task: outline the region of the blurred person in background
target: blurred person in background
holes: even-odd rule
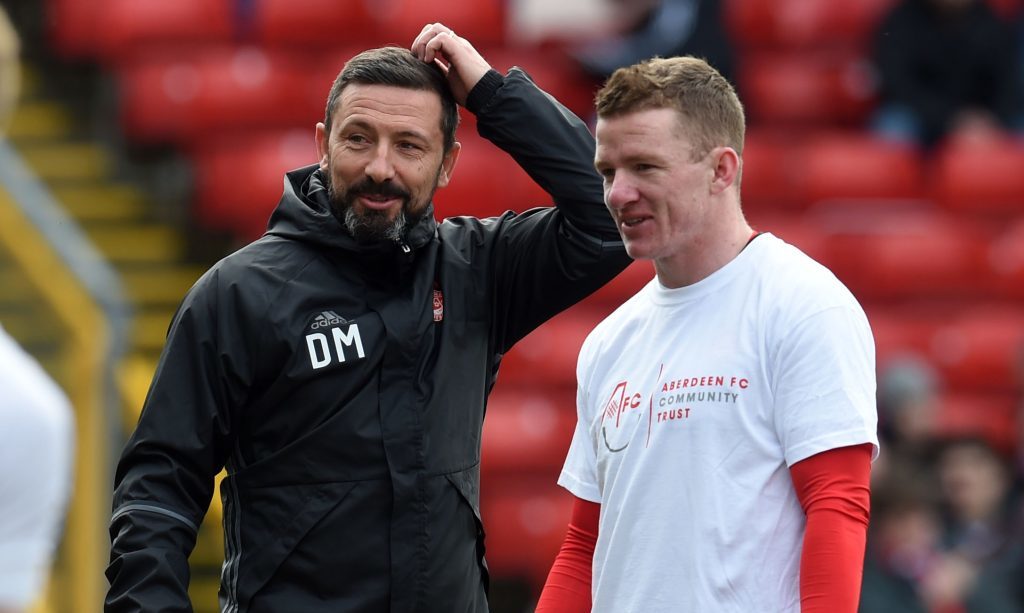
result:
[[[986,591],[1002,589],[1016,594],[1016,610],[1024,612],[1024,592],[1019,582],[1024,575],[1024,531],[1021,501],[1014,491],[1012,472],[1008,463],[986,439],[973,435],[943,440],[937,460],[937,469],[944,523],[943,545],[946,550],[961,556],[976,567],[979,575],[989,576],[998,584]]]
[[[885,450],[873,467],[873,480],[887,479],[892,471],[903,473],[900,477],[908,480],[925,479],[932,475],[931,463],[934,459],[936,429],[941,391],[938,370],[924,358],[910,353],[891,358],[879,369],[877,399],[879,422],[879,435]]]
[[[42,594],[53,557],[59,543],[71,490],[74,453],[73,411],[65,394],[33,357],[27,353],[0,326],[0,432],[0,613],[22,613]]]
[[[34,358],[30,355],[0,325],[0,480],[0,613],[23,613],[42,595],[52,559],[60,541],[67,505],[71,494],[74,457],[74,434],[73,411],[66,395]],[[5,11],[0,6],[0,139],[10,113],[17,102],[19,49],[18,36]]]
[[[1010,25],[1002,21],[983,0],[901,0],[882,21],[874,36],[873,61],[880,78],[880,98],[871,129],[885,137],[918,143],[928,149],[949,135],[961,137],[982,137],[1008,130],[1024,132],[1024,94],[1021,76],[1021,57]]]
[[[320,163],[287,173],[284,194],[264,236],[214,265],[191,289],[175,315],[137,428],[128,442],[116,470],[106,612],[188,611],[189,556],[213,492],[215,475],[226,465],[227,475],[221,485],[226,550],[220,592],[222,610],[251,612],[486,612],[488,582],[479,509],[479,457],[484,408],[503,354],[530,331],[610,280],[630,262],[601,198],[600,178],[593,169],[594,141],[585,124],[515,69],[502,76],[465,40],[441,24],[429,24],[407,50],[393,47],[363,51],[345,65],[331,89],[324,121],[314,129]],[[484,220],[461,216],[436,222],[431,196],[450,182],[461,147],[455,140],[458,103],[476,115],[478,131],[512,156],[551,195],[556,205]]]
[[[722,18],[721,0],[610,0],[616,14],[615,23],[621,24],[621,30],[610,35],[604,34],[575,48],[571,53],[588,74],[602,81],[618,68],[631,65],[649,58],[687,55],[704,58],[731,82],[734,76],[734,51]]]
[[[739,196],[745,124],[743,107],[729,82],[705,61],[690,57],[651,60],[616,71],[597,94],[596,167],[604,179],[605,200],[632,258],[653,261],[657,277],[596,327],[583,344],[578,361],[577,425],[559,483],[577,497],[565,542],[552,567],[537,612],[574,611],[853,613],[857,608],[868,518],[871,459],[877,454],[874,346],[867,318],[854,296],[827,269],[773,235],[754,231],[744,218]]]
[[[938,488],[931,487],[936,481],[910,478],[904,473],[893,473],[874,488],[872,527],[868,542],[860,611],[864,613],[1018,613],[1024,610],[1020,587],[1022,572],[1018,526],[1013,518],[1006,470],[992,448],[981,439],[963,438],[944,442],[936,466]]]
[[[5,10],[0,5],[0,137],[4,134],[10,117],[18,99],[20,87],[20,42],[19,37]]]

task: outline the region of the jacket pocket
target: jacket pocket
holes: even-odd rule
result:
[[[485,591],[489,591],[489,572],[485,557],[485,532],[481,516],[479,504],[479,464],[477,463],[469,468],[446,474],[447,479],[455,488],[464,502],[469,506],[472,511],[476,526],[477,534],[476,542],[477,546],[477,559],[480,569]]]
[[[279,567],[313,528],[328,514],[345,500],[359,482],[338,482],[313,485],[284,485],[262,488],[252,488],[233,496],[226,478],[227,489],[222,495],[224,499],[225,561],[222,576],[223,595],[239,604],[239,610],[246,611],[251,598],[272,578]]]

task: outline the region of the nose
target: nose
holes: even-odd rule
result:
[[[605,189],[605,201],[607,206],[612,209],[621,209],[635,201],[638,197],[638,191],[625,173],[616,173],[610,182],[606,182]]]
[[[368,162],[365,168],[365,174],[375,182],[380,183],[392,179],[395,174],[395,169],[390,157],[390,147],[383,142],[376,147],[373,157]]]

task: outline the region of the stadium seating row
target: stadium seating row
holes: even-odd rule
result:
[[[171,47],[186,48],[204,44],[250,43],[260,45],[320,48],[344,44],[385,43],[408,44],[427,22],[442,21],[478,44],[500,43],[505,40],[506,8],[503,0],[475,0],[471,2],[426,3],[412,0],[175,0],[51,0],[47,3],[50,44],[63,58],[99,61],[109,66],[120,64],[153,47]]]
[[[478,44],[502,44],[511,40],[508,3],[498,0],[475,0],[471,2],[426,3],[408,0],[174,0],[48,0],[51,45],[66,58],[93,59],[113,64],[136,55],[142,48],[154,45],[246,42],[262,45],[316,48],[335,46],[340,42],[359,44],[384,39],[405,45],[427,21],[442,21]],[[734,44],[745,49],[801,51],[831,49],[864,50],[877,23],[895,0],[860,0],[854,3],[839,3],[832,0],[726,0],[723,15]],[[1010,16],[1020,12],[1021,0],[987,0],[1002,14]]]
[[[336,46],[316,54],[292,50],[240,45],[150,49],[119,65],[115,72],[118,87],[119,112],[122,128],[129,141],[136,144],[168,144],[189,146],[219,135],[233,135],[240,132],[297,127],[311,129],[314,123],[322,119],[328,91],[342,65],[364,47]],[[485,50],[489,61],[502,71],[514,65],[522,66],[535,81],[584,118],[591,110],[592,86],[575,68],[568,57],[558,52],[499,47]]]
[[[322,115],[321,103],[341,64],[362,47],[336,46],[315,55],[307,51],[243,45],[204,46],[147,48],[116,65],[120,108],[125,134],[131,142],[186,144],[219,132],[258,128],[307,126]],[[768,124],[785,128],[813,128],[827,126],[860,127],[874,103],[875,87],[873,73],[861,56],[853,54],[783,54],[757,53],[743,59],[737,79],[752,124]],[[502,70],[516,64],[526,69],[537,83],[582,117],[592,116],[591,98],[595,87],[559,48],[521,49],[499,47],[484,50],[489,60]]]
[[[811,242],[835,233],[835,226],[872,226],[859,233],[889,249],[901,249],[894,239],[901,229],[882,225],[913,222],[917,244],[904,246],[905,258],[941,257],[933,265],[937,279],[946,273],[942,263],[957,260],[949,274],[972,275],[977,267],[995,266],[1000,276],[1014,277],[1013,241],[1008,239],[991,247],[991,253],[970,253],[981,237],[971,236],[969,222],[962,233],[958,220],[941,214],[964,215],[966,219],[1005,221],[1021,213],[1024,196],[1024,142],[1007,139],[984,141],[950,141],[933,157],[925,157],[915,149],[855,133],[822,132],[796,137],[778,137],[752,130],[744,152],[743,203],[749,217],[756,223],[774,222],[800,237],[809,251],[820,254]],[[317,161],[312,127],[315,117],[305,127],[280,131],[232,133],[210,136],[190,150],[197,179],[196,216],[209,227],[234,232],[241,238],[258,237],[281,192],[280,176],[287,170]],[[487,216],[551,201],[508,156],[477,135],[470,117],[458,130],[463,150],[451,184],[436,194],[440,216],[464,214]],[[877,289],[884,294],[894,289],[881,278]],[[247,168],[244,186],[238,180],[238,168]],[[322,114],[322,109],[307,109],[306,114]],[[255,100],[249,112],[261,112]],[[910,259],[903,259],[901,266],[914,266]],[[803,220],[796,214],[807,212],[811,216]],[[946,240],[951,252],[942,255]],[[932,279],[922,279],[919,285],[928,285]],[[934,245],[933,251],[916,251]],[[875,257],[889,257],[880,250]],[[892,258],[904,258],[895,250]],[[1012,254],[996,258],[996,252]]]

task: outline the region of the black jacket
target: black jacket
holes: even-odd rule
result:
[[[226,557],[221,586],[222,610],[254,612],[478,612],[487,611],[483,534],[478,507],[480,440],[486,401],[503,354],[529,331],[607,282],[629,262],[602,202],[601,180],[592,169],[593,141],[584,124],[540,91],[515,68],[504,78],[492,71],[472,92],[468,106],[478,117],[478,131],[511,154],[554,199],[557,205],[485,220],[459,216],[437,223],[430,214],[409,230],[404,244],[357,245],[329,211],[316,166],[288,172],[284,194],[264,236],[218,263],[192,287],[175,316],[138,427],[126,446],[116,472],[107,611],[189,611],[187,559],[213,491],[214,476],[226,465],[228,474],[222,485]]]

